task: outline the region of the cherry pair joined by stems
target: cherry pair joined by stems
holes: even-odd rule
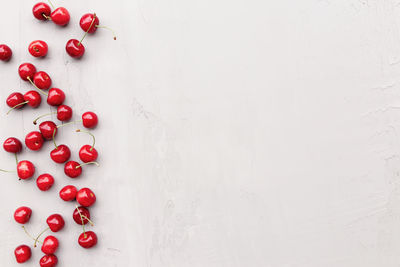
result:
[[[12,51],[10,47],[4,44],[0,44],[0,60],[3,61],[9,61],[11,59],[12,55]]]
[[[34,17],[39,20],[43,20],[44,21],[49,20],[53,21],[56,25],[62,26],[66,26],[69,23],[70,19],[70,15],[67,9],[63,7],[56,8],[52,13],[50,6],[45,3],[41,2],[36,4],[35,4],[32,10]],[[49,1],[50,5],[54,8],[53,4]]]
[[[48,47],[47,43],[41,40],[35,40],[30,43],[28,47],[28,50],[31,55],[35,57],[44,57],[46,56],[48,51]]]
[[[32,90],[27,92],[23,95],[19,92],[13,93],[9,95],[6,101],[6,103],[10,108],[10,110],[6,113],[9,114],[12,110],[19,109],[20,109],[27,104],[33,108],[37,108],[41,103],[41,97],[39,93],[35,91]]]
[[[85,229],[85,225],[89,222],[93,227],[94,223],[90,220],[90,213],[88,209],[84,207],[79,207],[77,206],[73,213],[73,218],[76,223],[82,225],[83,229],[83,231],[78,238],[78,244],[84,248],[88,249],[96,245],[98,241],[97,235],[92,231],[86,231]]]
[[[57,119],[64,122],[67,121],[69,121],[72,117],[73,112],[71,107],[70,107],[66,105],[61,105],[57,107],[57,112],[48,113],[40,116],[33,121],[33,125],[34,123],[36,125],[38,120],[46,116],[57,114]]]

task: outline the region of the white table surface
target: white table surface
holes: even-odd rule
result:
[[[400,126],[400,1],[322,0],[232,0],[188,0],[54,1],[56,5],[68,7],[72,16],[70,26],[62,28],[35,20],[30,12],[35,0],[2,2],[0,43],[8,43],[15,53],[12,61],[6,64],[0,63],[0,138],[15,136],[21,138],[34,129],[33,118],[52,109],[45,102],[36,110],[26,109],[6,115],[5,99],[13,91],[25,92],[33,87],[18,78],[17,69],[20,63],[28,61],[50,74],[56,86],[68,93],[66,103],[74,109],[75,118],[88,109],[97,112],[100,119],[99,127],[93,131],[97,138],[100,167],[88,166],[80,179],[72,180],[63,174],[63,167],[52,162],[48,156],[53,144],[48,142],[40,152],[23,151],[19,158],[32,160],[37,166],[37,174],[49,172],[56,177],[56,185],[48,192],[38,191],[34,180],[20,181],[12,174],[1,174],[0,215],[0,266],[16,266],[13,249],[23,243],[33,244],[13,220],[13,211],[20,205],[30,205],[34,213],[27,227],[34,234],[44,228],[47,215],[57,212],[66,216],[66,228],[55,236],[60,238],[59,266],[180,267],[393,267],[400,265],[400,146],[398,133]],[[66,184],[91,187],[97,195],[97,202],[91,211],[99,241],[97,248],[85,251],[76,243],[81,228],[72,221],[73,204],[60,201],[57,191]],[[80,16],[88,12],[96,12],[102,24],[114,27],[119,40],[113,41],[109,32],[100,30],[83,41],[87,52],[82,60],[71,59],[64,51],[66,40],[83,34],[78,24]],[[88,135],[73,133],[77,126],[64,127],[59,133],[58,142],[70,145],[75,161],[79,147],[91,141]],[[35,39],[46,40],[51,48],[48,57],[42,60],[32,58],[27,51],[28,44]],[[1,152],[1,168],[14,168],[13,155]],[[42,253],[35,248],[32,260],[23,266],[37,266]]]

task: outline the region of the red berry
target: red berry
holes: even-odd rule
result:
[[[63,217],[59,214],[53,214],[48,217],[46,221],[49,227],[52,232],[57,232],[61,230],[64,227],[65,223]]]
[[[76,208],[73,213],[73,218],[76,223],[80,225],[82,225],[82,221],[84,226],[85,225],[90,221],[87,219],[90,219],[90,213],[88,209],[82,206],[81,206],[77,208]],[[82,214],[82,219],[81,217]]]
[[[86,13],[88,14],[83,15],[80,20],[80,26],[84,32],[93,33],[97,30],[97,26],[99,25],[99,20],[97,16],[96,15],[95,20],[93,23],[94,14],[90,13]],[[90,30],[89,28],[90,26]]]
[[[58,259],[56,255],[50,254],[51,255],[46,255],[41,258],[39,262],[40,266],[41,267],[53,267],[57,265],[58,261]]]
[[[31,258],[31,250],[29,246],[25,245],[19,245],[14,251],[15,256],[18,263],[23,263],[27,261]]]
[[[81,205],[85,207],[87,207],[91,206],[95,203],[96,199],[96,197],[92,190],[88,188],[83,188],[79,190],[76,197],[77,202]]]
[[[33,108],[40,106],[41,102],[41,98],[40,94],[36,91],[31,90],[31,91],[26,92],[23,97],[25,99],[23,100],[28,102],[27,104]]]
[[[64,169],[65,174],[71,178],[75,178],[81,175],[82,171],[82,168],[78,162],[74,161],[70,161],[65,164]]]
[[[34,131],[27,134],[25,139],[25,143],[28,148],[34,151],[40,150],[42,147],[44,142],[43,137],[41,133],[37,131]]]
[[[79,152],[79,156],[82,161],[86,163],[96,161],[97,157],[98,157],[98,153],[96,149],[90,145],[86,145],[82,146]]]
[[[48,46],[46,42],[40,40],[36,40],[32,42],[31,42],[28,48],[29,53],[33,56],[36,57],[45,57],[47,54],[48,50]]]
[[[23,206],[18,208],[17,208],[15,212],[14,213],[14,217],[15,221],[21,224],[25,224],[26,223],[29,221],[32,214],[32,210],[28,207]]]
[[[70,107],[66,105],[60,105],[57,109],[57,119],[61,121],[69,121],[72,117],[73,112],[71,107]]]
[[[60,190],[59,194],[61,199],[65,201],[71,201],[75,200],[77,192],[77,188],[75,186],[71,185],[67,185]]]
[[[92,247],[96,245],[98,240],[97,239],[97,235],[92,231],[86,231],[88,232],[81,233],[78,239],[78,242],[80,246],[87,249]]]
[[[63,7],[60,7],[56,9],[51,13],[51,20],[56,24],[60,26],[64,26],[68,24],[70,20],[70,15],[67,9]]]
[[[53,135],[56,136],[57,132],[57,126],[54,122],[50,121],[45,121],[41,123],[40,122],[39,129],[44,139],[51,140],[53,139]]]
[[[43,243],[41,249],[43,253],[48,254],[53,254],[57,251],[59,244],[59,242],[57,238],[51,235],[49,236],[47,236],[43,241]]]
[[[51,13],[51,9],[50,6],[45,3],[41,2],[36,4],[35,4],[32,10],[34,17],[39,20],[48,20],[48,17],[49,19]]]
[[[34,166],[30,161],[24,160],[25,161],[20,161],[17,166],[17,173],[19,178],[25,180],[30,178],[34,175],[35,171],[35,167]]]
[[[98,119],[97,115],[93,112],[92,112],[88,111],[90,112],[85,112],[82,116],[82,118],[83,126],[87,128],[95,128],[98,123]]]
[[[46,191],[50,189],[54,183],[54,179],[52,175],[46,173],[39,176],[36,181],[37,185],[38,188],[42,191]]]
[[[57,106],[62,105],[65,99],[65,94],[61,89],[55,88],[51,88],[48,93],[47,103],[52,106]]]
[[[4,150],[10,153],[17,153],[21,152],[22,148],[22,144],[19,139],[13,137],[9,137],[11,138],[8,138],[4,141],[3,146]]]
[[[25,105],[19,105],[20,104],[24,102],[24,97],[21,93],[17,92],[11,94],[7,97],[6,104],[11,108],[19,109],[23,107]],[[18,104],[19,106],[17,106]]]
[[[40,71],[34,74],[33,80],[34,84],[40,89],[45,90],[49,89],[52,83],[52,81],[50,77],[47,73],[43,71]]]
[[[57,163],[63,163],[70,159],[71,154],[70,149],[65,145],[58,145],[57,148],[53,149],[50,153],[50,156],[53,161]]]
[[[67,42],[66,46],[66,50],[69,55],[74,58],[81,58],[83,55],[85,51],[84,45],[82,43],[75,39],[71,39]]]
[[[20,76],[22,80],[27,81],[30,79],[32,80],[35,73],[36,73],[36,69],[34,65],[30,63],[24,63],[20,65],[18,71]]]
[[[0,44],[0,60],[3,61],[9,61],[12,56],[12,51],[10,47],[4,44]]]

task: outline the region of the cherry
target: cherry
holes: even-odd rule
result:
[[[85,48],[81,42],[76,39],[71,39],[67,42],[66,46],[66,50],[69,55],[74,58],[81,58],[83,55],[85,51]]]
[[[65,94],[61,89],[55,88],[51,88],[48,93],[47,103],[52,106],[57,106],[62,105],[65,99]]]
[[[89,231],[81,233],[78,239],[78,242],[80,246],[87,249],[92,247],[96,245],[97,243],[97,235],[92,231]]]
[[[52,81],[50,77],[47,73],[43,71],[40,71],[36,73],[35,74],[33,77],[33,83],[40,89],[45,90],[49,89],[52,83]]]
[[[17,153],[21,152],[22,148],[22,144],[20,140],[14,137],[9,137],[11,138],[8,138],[4,141],[3,146],[4,150],[10,153]]]
[[[35,4],[32,10],[34,17],[39,20],[48,20],[50,16],[51,12],[51,10],[50,6],[45,3],[41,2],[36,4]]]
[[[14,217],[15,221],[21,224],[24,224],[28,222],[29,221],[32,214],[32,210],[28,207],[24,206],[17,208],[14,213]]]
[[[70,107],[66,105],[60,105],[57,109],[57,119],[61,121],[69,121],[72,117],[73,112],[71,107]]]
[[[20,76],[22,80],[27,81],[30,79],[32,80],[35,73],[36,73],[36,69],[34,65],[30,63],[24,63],[20,65],[18,71]]]
[[[84,31],[88,33],[94,33],[97,29],[98,28],[104,28],[109,30],[112,31],[112,32],[114,36],[114,40],[116,40],[116,37],[112,29],[109,28],[105,26],[100,26],[99,23],[99,19],[97,15],[93,13],[87,13],[82,16],[80,20],[80,26],[82,29]],[[94,23],[93,21],[94,19]]]
[[[89,222],[91,222],[90,219],[90,213],[88,209],[82,206],[80,206],[75,209],[73,213],[73,218],[76,223],[80,225],[85,225]]]
[[[88,188],[81,188],[77,193],[76,199],[79,204],[85,207],[87,207],[91,206],[95,203],[96,199],[96,197],[92,190]]]
[[[63,163],[67,161],[70,157],[71,155],[70,149],[65,145],[58,145],[57,147],[50,152],[50,156],[53,161],[57,163]]]
[[[97,115],[93,112],[87,111],[89,112],[85,112],[82,116],[82,122],[84,127],[88,128],[92,128],[96,127],[98,123],[98,119]]]
[[[79,152],[79,156],[82,161],[86,163],[96,161],[98,154],[97,150],[94,148],[95,144],[95,139],[94,135],[89,132],[80,130],[78,128],[77,132],[83,132],[87,133],[92,136],[93,140],[93,144],[91,145],[86,145],[82,146]]]
[[[53,214],[48,217],[46,221],[49,227],[52,232],[57,232],[61,230],[64,227],[65,223],[63,217],[59,214]]]
[[[30,247],[26,245],[19,245],[14,251],[15,256],[18,263],[23,263],[29,260],[30,259],[32,254],[31,251]]]
[[[36,181],[37,185],[38,188],[42,191],[46,191],[50,189],[54,183],[54,179],[52,175],[46,173],[39,176]]]
[[[42,147],[44,141],[41,133],[37,131],[34,131],[27,134],[25,139],[25,143],[28,148],[34,151],[40,150]]]
[[[47,140],[51,140],[53,139],[53,135],[55,136],[57,133],[57,126],[54,122],[50,121],[46,121],[41,123],[40,122],[39,129],[43,137]]]
[[[24,104],[21,104],[24,102],[24,98],[22,94],[18,92],[14,92],[7,97],[6,104],[11,108],[19,109],[23,107]]]
[[[65,26],[69,23],[70,19],[70,15],[67,9],[63,7],[60,7],[56,9],[51,13],[51,20],[56,24],[60,26]]]
[[[12,55],[12,51],[10,47],[4,44],[0,44],[0,60],[3,61],[9,61],[11,59]]]
[[[71,201],[75,200],[77,192],[77,188],[75,186],[71,185],[67,185],[60,190],[59,195],[62,200],[67,201]]]
[[[58,261],[58,259],[56,255],[50,254],[52,255],[46,255],[41,258],[39,262],[40,266],[41,267],[53,267],[57,265]]]
[[[25,180],[30,178],[34,175],[35,171],[35,167],[34,166],[30,161],[24,160],[25,161],[20,161],[17,166],[17,173],[19,178]]]
[[[41,249],[43,253],[48,254],[53,254],[57,251],[59,244],[59,242],[57,238],[51,235],[49,236],[47,236],[44,240]]]
[[[38,107],[41,103],[41,97],[39,93],[35,91],[32,90],[27,92],[24,95],[24,99],[27,104],[33,108],[34,108]]]
[[[75,178],[81,175],[82,171],[82,168],[78,162],[74,161],[70,161],[65,164],[64,169],[65,174],[71,178]]]
[[[31,55],[35,57],[44,57],[46,56],[48,51],[48,47],[47,43],[41,40],[36,40],[32,42],[31,42],[29,46],[28,45],[28,50]]]

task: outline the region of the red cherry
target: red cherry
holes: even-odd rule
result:
[[[30,178],[34,175],[35,171],[35,167],[34,166],[30,161],[24,160],[25,161],[20,161],[17,166],[17,173],[19,178],[25,180]]]
[[[50,16],[51,12],[51,10],[50,6],[45,3],[41,2],[36,4],[35,4],[32,10],[34,17],[39,20],[48,20]]]
[[[97,115],[93,112],[92,112],[88,111],[90,112],[85,112],[82,116],[82,118],[83,126],[87,128],[95,128],[98,123],[98,119]]]
[[[65,174],[71,178],[75,178],[81,175],[82,171],[82,168],[78,162],[74,161],[70,161],[66,163],[64,169]]]
[[[24,101],[24,98],[22,94],[18,92],[16,92],[11,94],[7,97],[6,104],[11,108],[19,109],[21,108],[25,105],[21,103],[25,102]]]
[[[52,175],[46,173],[39,176],[36,181],[37,185],[38,188],[42,191],[46,191],[50,189],[54,183],[54,179]]]
[[[88,231],[81,234],[80,235],[78,239],[78,242],[80,246],[87,249],[92,247],[96,245],[98,240],[97,239],[97,235],[92,231]]]
[[[57,238],[51,235],[49,236],[47,236],[44,240],[41,249],[43,253],[48,254],[53,254],[57,251],[59,244],[59,242]]]
[[[23,206],[18,208],[17,208],[15,212],[14,213],[14,217],[15,221],[21,224],[25,224],[26,223],[29,221],[32,214],[32,210],[28,207]]]
[[[57,147],[50,152],[50,156],[53,161],[57,163],[63,163],[70,159],[71,154],[70,149],[65,145],[58,145]]]
[[[94,18],[94,14],[88,13],[84,15],[83,15],[80,20],[80,26],[84,32],[93,33],[97,30],[97,26],[99,25],[99,20],[97,16]],[[93,17],[94,19],[95,20],[93,23]]]
[[[0,60],[3,61],[9,61],[12,56],[12,51],[9,46],[8,46],[4,44],[0,44]]]
[[[50,77],[47,73],[43,71],[40,71],[34,74],[33,80],[34,84],[40,89],[45,90],[49,89],[52,83],[52,81]]]
[[[25,139],[25,143],[28,148],[34,151],[40,150],[42,147],[44,141],[41,133],[37,131],[34,131],[27,134]]]
[[[98,153],[96,149],[90,145],[83,145],[79,152],[79,156],[82,161],[86,163],[89,162],[95,161],[97,159],[98,155]]]
[[[4,150],[10,153],[17,153],[21,152],[22,148],[22,144],[19,139],[13,137],[9,137],[11,138],[8,138],[4,141],[3,146]]]
[[[48,51],[48,47],[47,43],[41,40],[36,40],[32,42],[31,42],[28,48],[29,53],[33,56],[36,57],[44,57],[46,56]]]
[[[40,106],[41,102],[41,98],[40,94],[36,91],[31,90],[31,91],[26,92],[23,97],[24,97],[25,102],[27,102],[27,104],[33,108]]]
[[[15,256],[18,263],[23,263],[27,261],[31,258],[31,250],[29,246],[25,245],[19,245],[14,251]]]
[[[90,213],[88,209],[82,206],[76,208],[73,213],[73,218],[76,223],[80,225],[82,225],[82,221],[83,221],[83,225],[85,225],[89,222],[90,218]],[[82,218],[81,216],[82,214]]]
[[[58,259],[56,255],[52,255],[46,255],[41,258],[39,262],[40,266],[41,267],[53,267],[57,265],[58,261]]]
[[[83,55],[85,51],[85,47],[84,46],[81,42],[76,39],[71,39],[67,42],[66,46],[66,50],[69,55],[74,58],[81,58]]]
[[[64,26],[68,24],[70,20],[70,15],[67,9],[63,7],[60,7],[56,9],[51,13],[51,18],[54,23],[60,26]]]
[[[27,81],[30,79],[32,80],[35,73],[36,73],[36,69],[34,65],[30,63],[24,63],[19,66],[19,70],[18,71],[20,76],[22,80]]]
[[[57,119],[61,121],[69,121],[72,117],[72,112],[73,114],[72,108],[66,105],[60,105],[57,109]]]
[[[92,190],[88,188],[83,188],[79,190],[76,197],[77,202],[81,205],[85,207],[87,207],[91,206],[95,203],[96,199],[96,197]]]
[[[52,232],[57,232],[61,230],[64,227],[65,223],[63,217],[59,214],[53,214],[48,217],[46,221],[49,227]]]
[[[65,99],[65,94],[61,89],[55,88],[51,88],[48,93],[47,103],[52,106],[57,106],[62,105]]]
[[[71,201],[75,200],[77,192],[77,188],[75,186],[71,185],[67,185],[60,190],[59,194],[61,199],[65,201]]]
[[[48,140],[52,140],[53,139],[53,135],[56,136],[57,132],[57,126],[54,122],[50,121],[46,121],[41,123],[40,122],[39,129],[43,137],[44,138]]]

